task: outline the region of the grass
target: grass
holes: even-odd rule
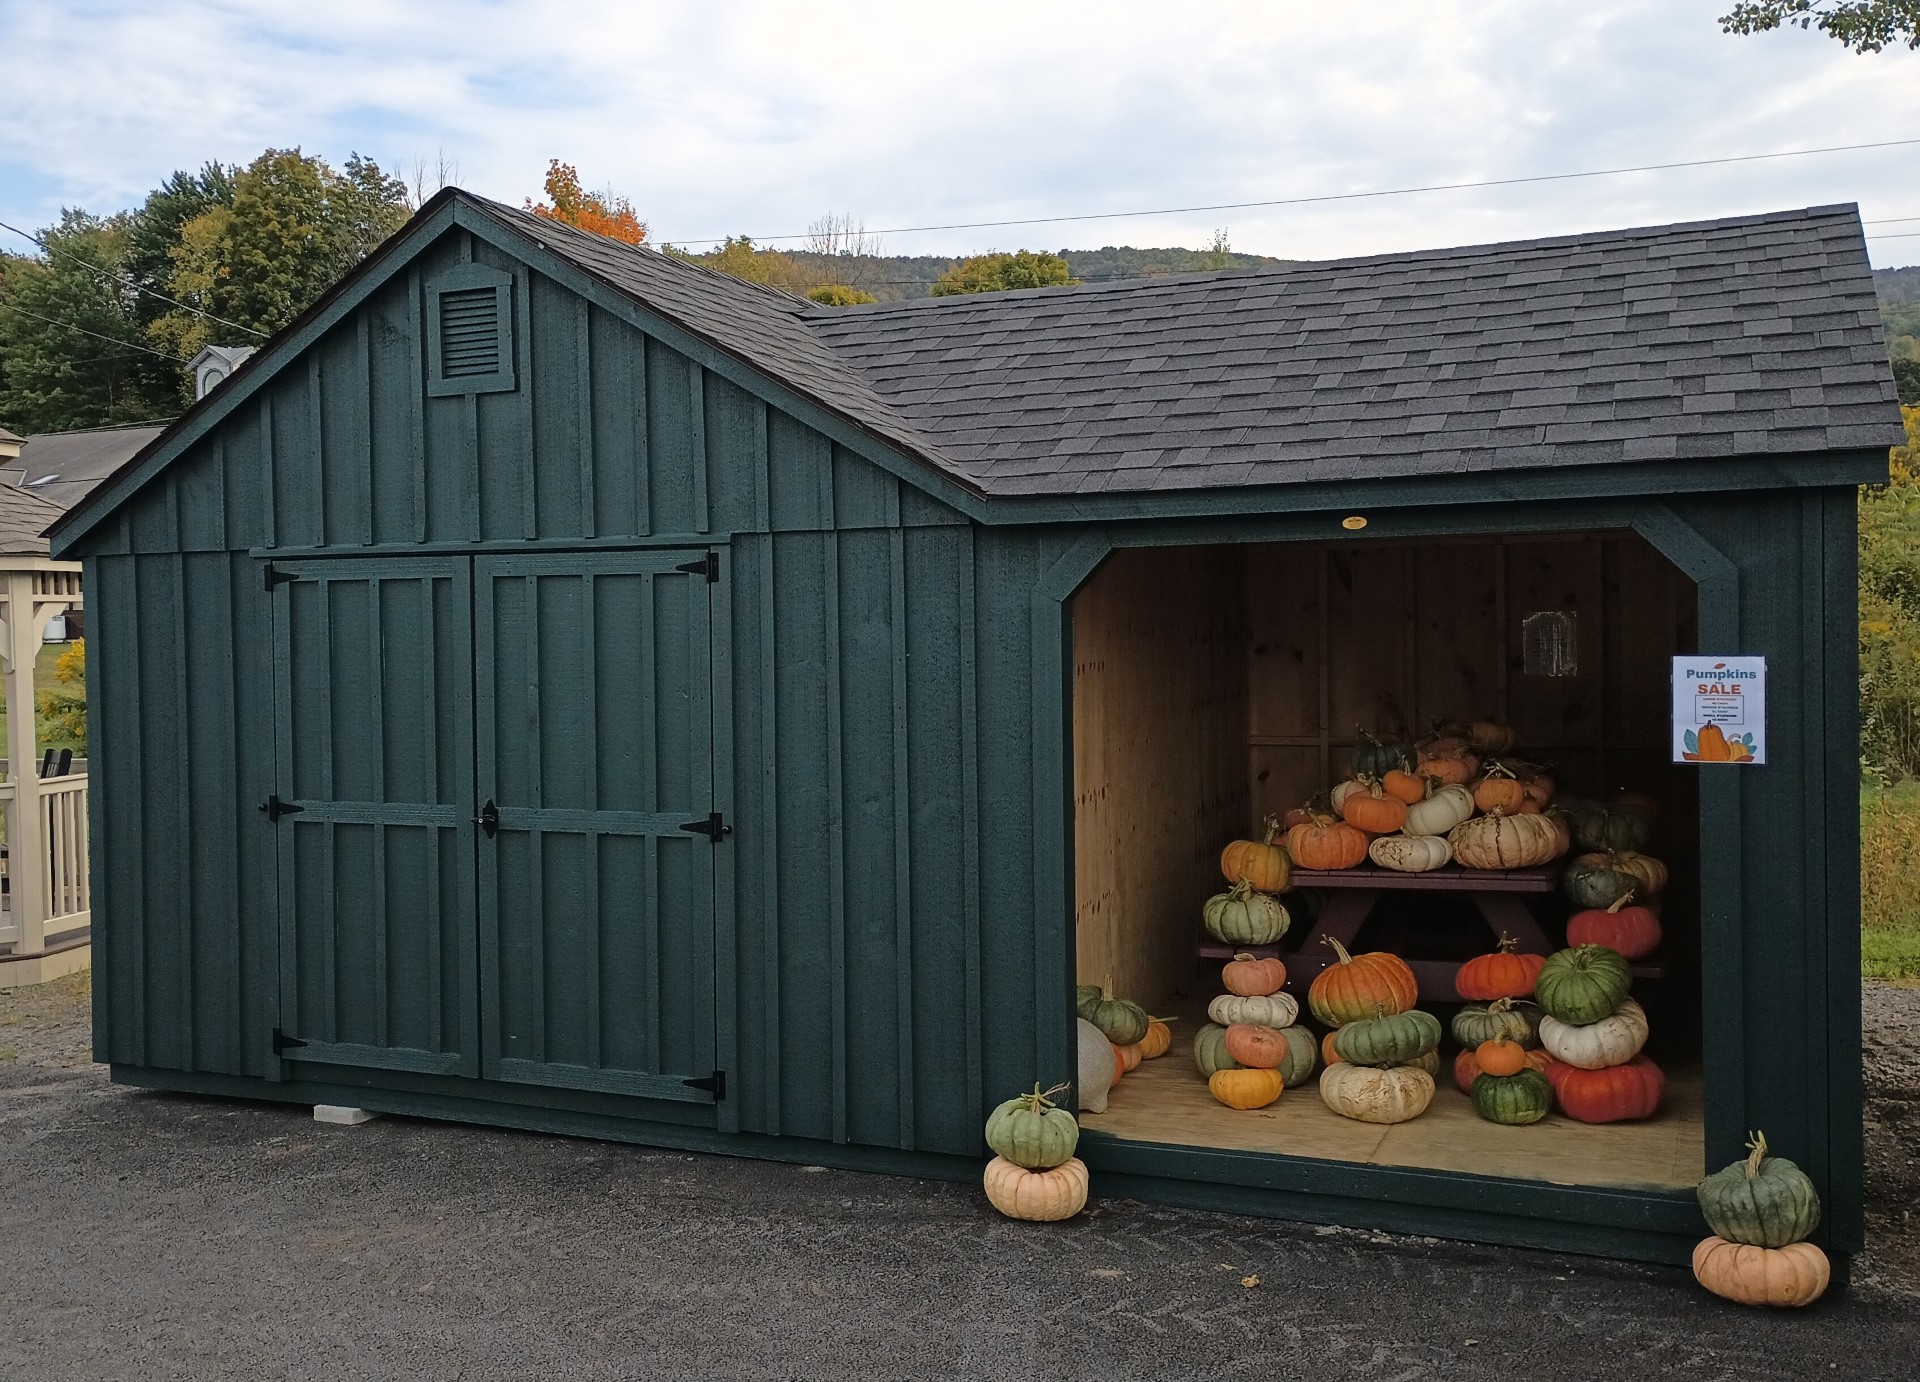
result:
[[[1907,782],[1888,788],[1865,786],[1861,793],[1862,861],[1862,970],[1866,977],[1894,980],[1920,980],[1920,783]]]

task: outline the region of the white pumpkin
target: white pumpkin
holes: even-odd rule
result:
[[[1368,784],[1356,779],[1349,779],[1334,785],[1329,794],[1329,800],[1334,814],[1339,815],[1344,802],[1352,793],[1369,791]]]
[[[1643,1007],[1631,997],[1626,997],[1611,1015],[1591,1024],[1575,1025],[1562,1022],[1550,1016],[1543,1016],[1538,1034],[1541,1044],[1557,1061],[1583,1069],[1596,1070],[1624,1064],[1636,1057],[1649,1038],[1649,1026]]]
[[[1282,992],[1263,996],[1222,994],[1212,1000],[1207,1010],[1209,1020],[1222,1026],[1244,1023],[1268,1026],[1278,1029],[1294,1025],[1299,1015],[1298,1002],[1291,996]]]
[[[1077,1020],[1077,1042],[1078,1086],[1076,1093],[1077,1108],[1084,1113],[1103,1113],[1107,1107],[1109,1090],[1114,1080],[1115,1066],[1114,1048],[1104,1033],[1090,1022],[1083,1018]]]
[[[1336,1062],[1323,1072],[1319,1086],[1322,1100],[1332,1111],[1350,1119],[1377,1124],[1392,1124],[1407,1121],[1424,1113],[1435,1095],[1435,1080],[1426,1070],[1410,1065],[1375,1067]]]
[[[1410,805],[1403,831],[1410,836],[1435,836],[1444,835],[1474,814],[1475,808],[1471,791],[1462,785],[1450,784],[1434,789],[1423,801]]]
[[[1371,842],[1368,853],[1374,862],[1394,871],[1416,873],[1431,871],[1447,864],[1452,859],[1452,848],[1441,835],[1382,835]]]

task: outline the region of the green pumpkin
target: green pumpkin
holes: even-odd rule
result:
[[[1775,1249],[1809,1238],[1822,1220],[1819,1197],[1811,1179],[1790,1160],[1769,1156],[1764,1134],[1754,1133],[1749,1157],[1705,1178],[1697,1188],[1697,1199],[1712,1233],[1731,1242]]]
[[[1550,1082],[1542,1072],[1527,1068],[1512,1076],[1479,1075],[1472,1084],[1471,1096],[1476,1112],[1486,1121],[1509,1125],[1526,1125],[1541,1121],[1553,1107],[1553,1091]]]
[[[1361,729],[1349,759],[1352,777],[1380,778],[1393,769],[1411,771],[1414,766],[1414,756],[1410,747],[1404,743],[1382,740]]]
[[[1286,908],[1273,897],[1255,890],[1243,880],[1228,892],[1212,896],[1204,906],[1203,917],[1207,931],[1218,940],[1239,946],[1272,944],[1284,936],[1291,922]]]
[[[1587,864],[1575,863],[1567,868],[1563,878],[1563,888],[1567,896],[1581,909],[1604,909],[1641,888],[1640,880],[1628,871],[1603,864]]]
[[[1643,851],[1652,840],[1654,821],[1644,812],[1630,807],[1610,806],[1591,801],[1582,800],[1563,804],[1572,837],[1576,845],[1586,851]]]
[[[1502,997],[1489,1004],[1468,1003],[1453,1017],[1450,1030],[1455,1041],[1464,1048],[1472,1049],[1489,1040],[1506,1039],[1531,1050],[1539,1045],[1538,1029],[1542,1013],[1535,1003]]]
[[[1287,1043],[1287,1054],[1278,1068],[1286,1089],[1300,1088],[1313,1074],[1319,1062],[1319,1042],[1305,1026],[1294,1024],[1277,1030]]]
[[[986,1121],[985,1140],[996,1154],[1029,1170],[1044,1170],[1060,1166],[1074,1156],[1080,1127],[1074,1114],[1051,1103],[1050,1095],[1065,1089],[1065,1085],[1044,1093],[1037,1082],[1033,1090],[998,1105]]]
[[[1208,1079],[1218,1071],[1244,1068],[1227,1054],[1225,1047],[1225,1028],[1217,1024],[1207,1023],[1196,1032],[1193,1044],[1193,1053],[1195,1065],[1203,1079]]]
[[[1087,1019],[1092,1005],[1098,1002],[1101,996],[1101,989],[1099,985],[1077,985],[1076,990],[1076,1016]]]
[[[1534,998],[1544,1012],[1562,1022],[1577,1026],[1591,1024],[1611,1015],[1628,995],[1632,978],[1629,964],[1617,951],[1598,945],[1582,945],[1549,955],[1536,981]]]
[[[1108,988],[1097,989],[1097,998],[1093,1003],[1083,1006],[1080,1015],[1095,1026],[1116,1046],[1131,1045],[1141,1040],[1146,1034],[1150,1020],[1149,1013],[1132,1001],[1114,997]]]
[[[1335,1052],[1348,1064],[1380,1066],[1409,1063],[1436,1049],[1441,1039],[1442,1029],[1438,1019],[1429,1013],[1415,1009],[1400,1014],[1385,1014],[1348,1023],[1338,1028],[1333,1039]]]

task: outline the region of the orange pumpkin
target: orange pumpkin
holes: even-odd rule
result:
[[[1359,829],[1375,835],[1391,833],[1400,829],[1406,822],[1407,803],[1386,794],[1380,782],[1369,780],[1362,789],[1348,793],[1340,805],[1340,813],[1348,823]]]
[[[1537,977],[1545,962],[1545,956],[1517,953],[1517,940],[1503,934],[1495,951],[1462,963],[1455,977],[1456,992],[1464,999],[1483,1002],[1504,998],[1522,998],[1532,994]]]
[[[1427,790],[1425,781],[1414,773],[1400,769],[1393,769],[1384,774],[1381,780],[1381,787],[1387,795],[1407,805],[1411,805],[1424,799]]]
[[[1224,1045],[1227,1055],[1243,1067],[1278,1070],[1288,1059],[1290,1049],[1287,1039],[1271,1026],[1247,1023],[1232,1023],[1225,1030]]]
[[[1477,720],[1467,726],[1465,736],[1470,746],[1483,753],[1497,754],[1506,752],[1512,748],[1515,741],[1515,735],[1511,726],[1491,720]]]
[[[1662,938],[1661,923],[1653,911],[1647,907],[1631,904],[1635,895],[1631,890],[1604,909],[1588,909],[1577,913],[1568,921],[1567,934],[1569,947],[1596,943],[1614,950],[1630,961],[1644,958],[1658,948]]]
[[[1337,1029],[1328,1031],[1323,1037],[1321,1047],[1322,1063],[1325,1067],[1337,1063],[1341,1059],[1335,1047]]]
[[[1465,785],[1472,782],[1479,770],[1479,758],[1468,751],[1463,750],[1456,754],[1431,754],[1423,756],[1416,765],[1416,773],[1423,778],[1432,778],[1445,785]]]
[[[1131,1067],[1127,1065],[1122,1047],[1112,1046],[1115,1066],[1112,1084],[1116,1086]]]
[[[1329,816],[1316,814],[1307,822],[1294,827],[1288,834],[1286,842],[1288,852],[1299,868],[1329,870],[1352,868],[1366,859],[1369,844],[1367,835],[1360,829]]]
[[[1311,804],[1305,804],[1289,808],[1282,816],[1283,829],[1290,834],[1295,827],[1310,822],[1314,813]]]
[[[1146,1034],[1138,1044],[1143,1059],[1154,1059],[1167,1053],[1171,1044],[1170,1019],[1151,1016]]]
[[[1245,1110],[1261,1108],[1276,1101],[1284,1090],[1283,1080],[1277,1069],[1224,1069],[1215,1072],[1209,1079],[1209,1092],[1221,1103],[1231,1108]]]
[[[1121,1074],[1128,1073],[1137,1068],[1143,1058],[1143,1053],[1139,1043],[1134,1043],[1122,1046],[1116,1045],[1115,1049],[1120,1058]]]
[[[1496,763],[1489,767],[1474,789],[1474,801],[1477,809],[1483,812],[1501,811],[1517,813],[1528,799],[1522,783],[1503,765]]]
[[[1308,995],[1309,1005],[1316,1019],[1333,1028],[1358,1019],[1405,1012],[1413,1006],[1419,991],[1414,974],[1402,959],[1385,951],[1350,955],[1338,939],[1328,935],[1324,941],[1335,949],[1337,960],[1313,979]]]
[[[1501,1038],[1496,1038],[1482,1043],[1476,1048],[1475,1057],[1481,1073],[1493,1076],[1508,1076],[1516,1074],[1527,1066],[1527,1051],[1517,1043]]]
[[[1249,952],[1238,953],[1222,969],[1223,985],[1228,993],[1241,996],[1268,996],[1279,992],[1287,982],[1285,964],[1278,958],[1259,958]]]
[[[1470,1093],[1474,1080],[1482,1073],[1475,1049],[1469,1048],[1458,1053],[1454,1065],[1454,1080],[1457,1087],[1462,1093]],[[1526,1067],[1544,1072],[1553,1059],[1543,1048],[1524,1052]]]
[[[1273,842],[1280,829],[1280,821],[1270,814],[1263,821],[1260,841],[1234,840],[1223,849],[1220,859],[1221,871],[1229,883],[1236,883],[1244,879],[1257,891],[1275,893],[1286,889],[1290,872],[1290,863],[1284,849]]]

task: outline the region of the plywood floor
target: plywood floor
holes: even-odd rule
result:
[[[1572,1185],[1692,1189],[1704,1174],[1704,1124],[1701,1082],[1696,1072],[1671,1072],[1662,1111],[1645,1122],[1587,1126],[1554,1113],[1533,1126],[1508,1127],[1483,1121],[1451,1080],[1450,1056],[1444,1054],[1437,1095],[1426,1113],[1406,1123],[1379,1127],[1335,1115],[1318,1097],[1317,1076],[1264,1110],[1231,1110],[1214,1101],[1191,1061],[1191,1023],[1188,1030],[1165,1057],[1144,1063],[1113,1088],[1106,1113],[1081,1115],[1082,1127],[1134,1141],[1252,1151],[1376,1165],[1426,1168]]]

